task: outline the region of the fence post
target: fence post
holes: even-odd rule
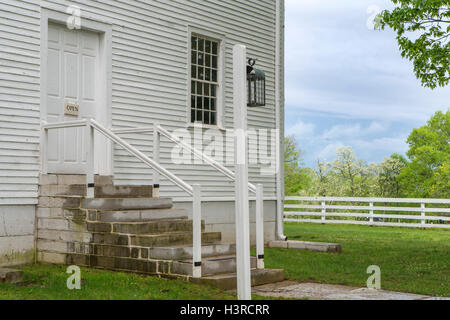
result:
[[[161,136],[158,128],[159,124],[155,122],[154,126],[153,135],[153,157],[155,162],[159,164],[160,162],[160,138]],[[155,170],[153,170],[153,180],[154,188],[158,190],[155,190],[158,192],[160,186],[160,174]]]
[[[373,226],[374,222],[374,216],[373,218],[374,212],[373,208],[374,204],[373,202],[370,202],[369,206],[371,207],[370,214],[370,225]]]
[[[263,185],[258,183],[256,194],[256,233],[257,267],[259,269],[264,269],[264,208]]]
[[[86,140],[87,162],[87,170],[86,174],[87,192],[87,198],[91,199],[94,198],[95,183],[94,182],[94,128],[91,124],[89,119],[86,125]]]
[[[425,228],[425,222],[426,224],[425,216],[426,218],[425,211],[425,203],[421,203],[421,208],[422,210],[421,215],[422,219],[421,222],[422,228]]]
[[[234,151],[236,180],[235,181],[235,208],[236,240],[237,280],[238,300],[251,300],[251,276],[249,212],[248,185],[248,156],[247,127],[247,94],[246,65],[247,60],[246,47],[238,44],[233,47],[233,91],[235,142]]]
[[[201,190],[200,185],[195,184],[197,185],[193,185],[193,261],[193,278],[200,278],[202,275],[202,250],[201,245],[202,241],[201,237],[201,217],[202,219],[201,210]]]
[[[323,200],[321,204],[322,208],[322,219],[321,217],[322,223],[325,223],[326,219],[326,202],[324,201]]]

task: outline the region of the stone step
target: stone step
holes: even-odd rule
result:
[[[160,235],[152,235],[134,236],[130,236],[131,245],[135,246],[146,247],[162,247],[182,245],[188,245],[192,244],[193,238],[192,232],[184,232],[182,233],[168,233]],[[221,232],[202,232],[202,244],[209,244],[216,243],[221,241]]]
[[[110,185],[108,186],[103,186],[95,187],[94,193],[96,198],[152,198],[153,194],[153,186],[114,186]]]
[[[192,232],[178,232],[153,235],[129,235],[92,232],[92,244],[124,246],[149,247],[163,247],[185,245],[192,245]],[[216,243],[221,241],[221,232],[202,232],[202,244],[209,244]]]
[[[188,215],[185,209],[175,209],[159,209],[147,210],[113,211],[104,211],[98,212],[95,220],[103,222],[141,222],[158,220],[173,219],[188,219]]]
[[[87,185],[86,179],[86,175],[56,174],[41,174],[39,183],[41,186],[46,185]],[[94,175],[94,182],[96,186],[102,186],[113,185],[113,176],[106,176]]]
[[[89,232],[112,233],[117,234],[140,235],[158,235],[166,233],[181,232],[192,232],[192,221],[185,219],[172,219],[168,220],[161,220],[142,222],[119,222],[115,223],[107,222],[87,222],[87,231]],[[202,232],[205,228],[204,220],[202,223]]]
[[[216,287],[223,290],[232,290],[236,289],[237,285],[237,277],[235,273],[230,273],[228,274],[222,274],[210,276],[205,276],[201,278],[190,278],[190,281],[194,283],[207,285],[211,286]],[[284,270],[280,269],[255,269],[251,271],[251,283],[252,287],[272,283],[280,282],[285,280]]]
[[[125,234],[142,235],[147,235],[160,234],[170,232],[179,232],[183,231],[188,232],[192,232],[193,229],[192,220],[181,219],[179,220],[160,220],[147,222],[119,223],[113,223],[112,233],[117,233]],[[205,229],[205,224],[203,220],[202,225],[202,231],[206,230]]]
[[[216,257],[209,257],[202,260],[202,276],[222,274],[235,273],[236,271],[236,256],[220,256]],[[182,261],[173,261],[170,269],[170,273],[174,274],[192,276],[193,272],[192,264],[193,265],[192,260],[186,260]],[[256,268],[256,257],[251,257],[251,267],[252,269]]]
[[[192,259],[193,250],[193,246],[173,246],[171,247],[163,247],[149,248],[149,255],[148,253],[150,259],[171,260],[181,260]],[[211,257],[224,255],[232,255],[236,253],[236,244],[213,244],[209,245],[202,245],[202,258]]]
[[[168,209],[172,208],[172,198],[111,198],[109,199],[83,199],[81,205],[82,208],[85,209],[103,211],[118,211],[137,210],[160,209]]]
[[[15,284],[21,282],[23,278],[23,271],[19,270],[3,268],[0,268],[0,283]]]
[[[152,186],[119,186],[107,185],[105,186],[95,186],[94,191],[94,197],[97,198],[152,198],[153,188]],[[39,190],[39,196],[63,196],[67,195],[72,196],[87,196],[87,187],[85,184],[77,185],[54,185],[51,184],[47,185],[40,185]]]

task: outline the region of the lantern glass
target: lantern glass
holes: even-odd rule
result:
[[[265,80],[265,74],[262,70],[252,67],[251,73],[250,71],[247,76],[248,86],[248,107],[260,107],[266,105]]]

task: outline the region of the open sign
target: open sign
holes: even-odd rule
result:
[[[79,105],[74,103],[70,103],[66,102],[65,105],[64,110],[64,114],[67,115],[78,116],[79,112]]]

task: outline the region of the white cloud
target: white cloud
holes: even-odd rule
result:
[[[306,123],[302,121],[298,121],[297,123],[292,126],[288,127],[286,130],[286,134],[289,135],[294,135],[296,138],[301,139],[310,139],[313,135],[314,137],[315,129],[315,125],[311,123]]]
[[[322,150],[320,150],[315,158],[317,159],[326,160],[328,161],[334,158],[338,149],[345,146],[344,145],[344,144],[340,142],[335,142],[325,146]]]

